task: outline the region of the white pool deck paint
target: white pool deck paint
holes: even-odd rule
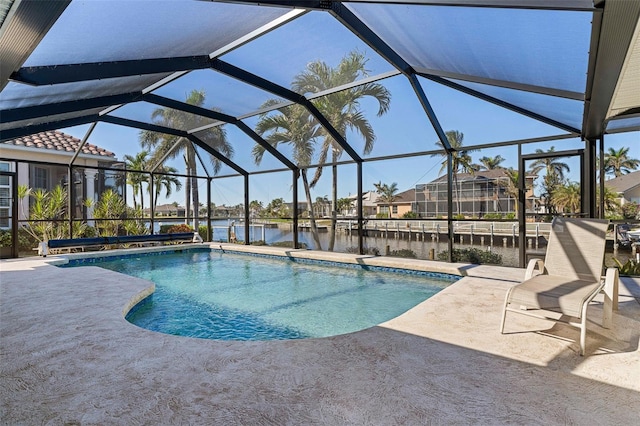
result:
[[[578,330],[562,324],[514,315],[507,316],[507,334],[499,334],[501,309],[507,288],[523,278],[523,269],[466,265],[252,246],[251,251],[330,260],[465,273],[464,278],[397,318],[367,330],[328,338],[291,341],[227,342],[169,336],[138,328],[123,319],[127,308],[153,289],[152,283],[93,266],[63,269],[52,266],[62,256],[0,261],[0,423],[10,425],[162,425],[166,424],[243,425],[404,425],[425,424],[628,425],[640,423],[640,282],[624,278],[620,291],[620,309],[615,313],[613,329],[602,329],[602,299],[590,304],[586,357],[578,356]],[[244,250],[248,247],[222,244],[224,250]]]

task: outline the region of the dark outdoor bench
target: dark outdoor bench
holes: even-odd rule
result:
[[[183,242],[201,242],[201,239],[193,232],[183,232],[181,233],[155,234],[151,235],[131,235],[107,237],[95,237],[49,240],[46,244],[46,250],[41,249],[39,254],[45,256],[52,250],[57,251],[63,249],[78,249],[83,250],[89,247],[99,247],[111,245],[117,245],[143,243],[160,243]]]

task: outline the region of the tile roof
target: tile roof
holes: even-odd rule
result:
[[[80,145],[82,141],[74,137],[59,131],[47,131],[15,139],[2,142],[4,144],[50,150],[70,152],[75,152]],[[95,155],[105,157],[116,158],[114,153],[97,146],[86,142],[82,149],[82,154]]]
[[[414,202],[415,200],[415,187],[400,193],[396,194],[396,200],[392,203],[395,204],[401,204],[409,202]]]
[[[500,169],[484,170],[477,171],[473,174],[467,173],[457,173],[457,180],[460,182],[471,180],[492,179],[502,178],[507,176],[504,169],[498,168]],[[447,174],[439,177],[429,183],[442,182],[447,182]]]
[[[628,190],[632,189],[640,185],[640,171],[635,171],[606,181],[605,184],[610,187],[614,190],[618,192],[624,192]]]

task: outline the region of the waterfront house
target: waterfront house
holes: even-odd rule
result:
[[[494,169],[468,173],[457,173],[457,183],[453,189],[452,199],[453,215],[462,215],[469,218],[481,218],[487,214],[515,215],[517,200],[511,190],[510,179],[504,169]],[[415,210],[420,216],[429,218],[446,217],[448,213],[447,194],[447,176],[445,175],[425,184],[417,184],[415,190]],[[528,213],[539,212],[540,207],[538,200],[533,191],[533,182],[537,176],[529,174],[526,178],[526,209]]]
[[[631,202],[633,202],[640,204],[640,171],[635,171],[606,181],[606,185],[618,195],[620,206]]]
[[[51,190],[58,185],[68,188],[70,173],[73,184],[74,218],[91,218],[92,208],[82,204],[85,199],[97,200],[99,195],[108,188],[117,188],[121,194],[125,180],[118,178],[118,172],[99,169],[99,167],[117,167],[118,161],[114,153],[95,145],[88,143],[82,144],[81,140],[59,131],[48,131],[0,142],[0,170],[17,174],[2,176],[0,182],[0,218],[5,218],[4,222],[0,221],[0,228],[9,228],[10,204],[13,185],[25,185],[33,189]],[[29,208],[29,199],[24,199],[19,209],[19,220],[24,220]],[[73,159],[73,167],[68,166]],[[81,146],[80,152],[74,157]]]

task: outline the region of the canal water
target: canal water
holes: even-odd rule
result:
[[[376,248],[380,254],[385,254],[388,245],[390,251],[407,250],[413,251],[418,259],[429,259],[430,251],[434,250],[436,260],[439,253],[448,250],[448,245],[446,241],[438,242],[430,240],[420,241],[409,239],[395,238],[394,233],[390,232],[388,237],[364,237],[364,247],[371,249]],[[495,238],[493,245],[489,244],[488,236],[485,244],[460,244],[457,240],[453,248],[475,248],[492,252],[502,256],[502,266],[518,267],[519,261],[519,255],[518,246],[514,246],[511,238],[507,238],[506,247],[502,238]],[[293,240],[293,233],[288,226],[280,227],[264,227],[260,225],[250,225],[250,242],[264,240],[268,245],[277,242]],[[244,225],[230,220],[217,220],[212,222],[214,241],[228,242],[228,229],[232,224],[238,239],[244,240]],[[345,252],[351,249],[355,250],[359,244],[357,235],[349,235],[344,232],[338,232],[336,236],[334,251],[339,252]],[[623,263],[631,257],[631,250],[620,250],[613,253],[605,253],[605,266],[615,266],[611,257],[615,257]],[[310,249],[316,249],[311,232],[300,230],[298,240]],[[532,246],[527,249],[528,257],[532,257],[536,254],[543,258],[545,247],[538,247]],[[326,250],[329,243],[329,232],[320,232],[319,237],[322,249]],[[159,232],[161,224],[180,223],[185,221],[163,221],[154,223],[155,232]]]

